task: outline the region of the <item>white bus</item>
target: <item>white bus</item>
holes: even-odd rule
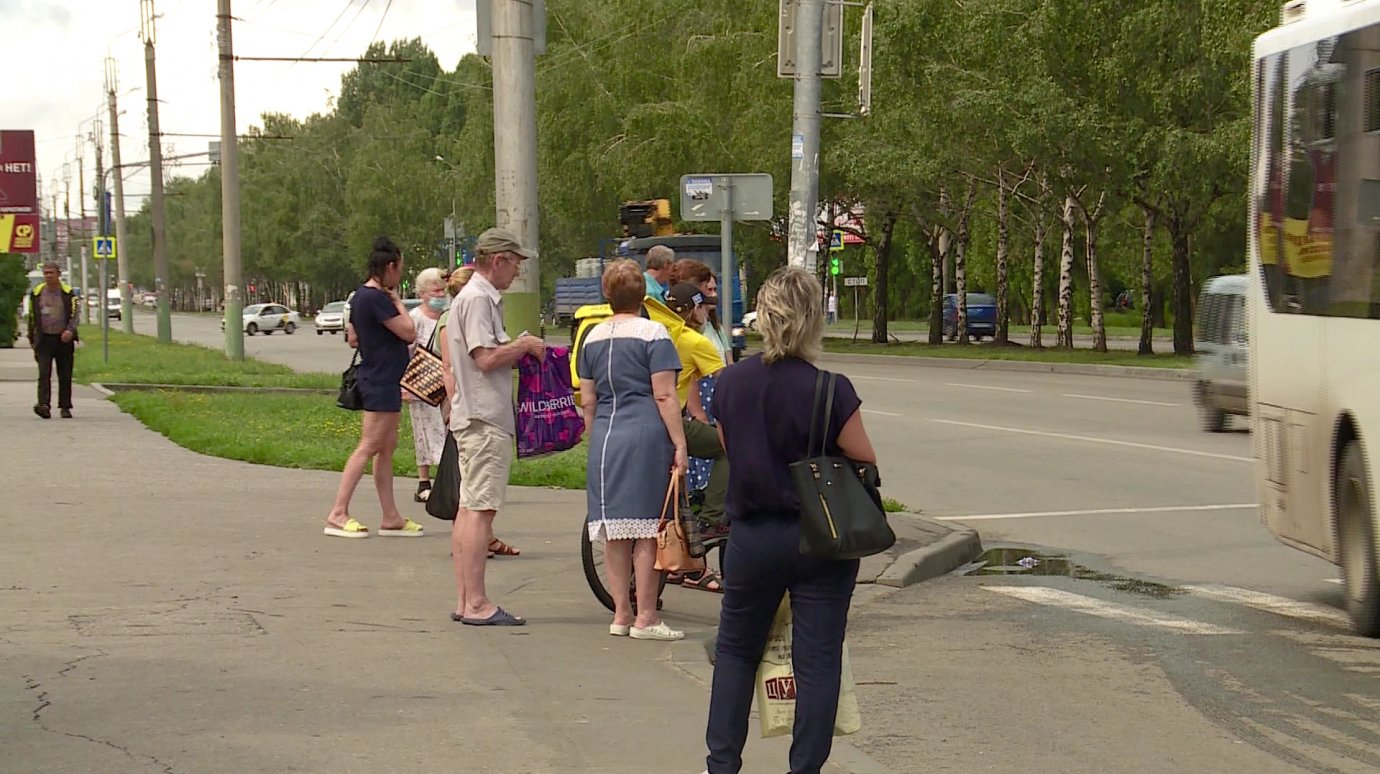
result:
[[[1340,564],[1350,614],[1359,633],[1380,637],[1380,527],[1377,523],[1373,483],[1380,461],[1380,0],[1294,0],[1284,6],[1281,25],[1257,38],[1254,50],[1254,113],[1248,238],[1251,266],[1249,369],[1257,489],[1263,521],[1282,542]]]

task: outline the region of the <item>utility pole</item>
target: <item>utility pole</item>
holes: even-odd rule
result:
[[[134,333],[133,322],[134,307],[132,302],[126,253],[128,247],[124,204],[123,181],[123,169],[121,159],[118,119],[116,62],[108,56],[105,61],[111,148],[112,152],[115,221],[117,280],[121,298],[121,326],[124,333],[130,334]]]
[[[524,246],[539,250],[536,160],[536,118],[534,72],[535,57],[533,7],[531,0],[477,0],[491,3],[493,23],[492,38],[493,95],[496,184],[496,225],[511,230]],[[540,289],[539,258],[523,261],[523,270],[505,295],[505,325],[509,331],[538,331],[540,322]]]
[[[155,17],[153,0],[141,0],[141,36],[145,45],[151,190],[149,201],[153,227],[152,245],[157,303],[157,334],[160,343],[171,343],[170,299],[167,288],[169,273],[167,253],[161,139],[156,81],[155,50]]]
[[[70,196],[70,182],[71,172],[69,163],[64,162],[63,168],[64,188],[64,231],[66,235],[65,256],[65,261],[69,282],[75,283],[73,272],[72,247],[73,240],[71,219]]]
[[[109,236],[110,228],[105,204],[106,192],[104,172],[103,151],[101,142],[102,128],[100,118],[96,117],[90,138],[95,146],[97,184],[95,193],[98,225],[97,231],[100,236]],[[97,294],[98,312],[102,332],[103,358],[105,362],[109,362],[109,347],[108,272],[108,259],[95,256],[97,263],[97,271],[99,279],[99,289]]]
[[[218,0],[219,72],[221,92],[221,162],[225,350],[226,356],[236,361],[244,359],[242,312],[243,305],[241,252],[240,243],[241,232],[233,61],[231,0]]]
[[[795,36],[796,50],[794,84],[792,144],[792,166],[788,232],[788,264],[815,273],[818,255],[818,237],[815,223],[817,210],[820,132],[821,56],[821,38],[825,0],[796,0]]]
[[[89,283],[88,256],[88,250],[90,235],[87,231],[85,200],[86,191],[84,181],[84,138],[78,133],[76,146],[79,186],[80,228],[80,247],[81,291],[83,295],[89,298],[91,290]],[[85,311],[84,317],[87,324],[91,323],[91,306],[83,300],[82,307]]]

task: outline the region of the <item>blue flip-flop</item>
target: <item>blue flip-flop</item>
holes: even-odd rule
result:
[[[462,624],[474,626],[522,626],[526,624],[526,619],[512,615],[499,606],[492,615],[484,619],[466,618],[462,617],[460,620]]]

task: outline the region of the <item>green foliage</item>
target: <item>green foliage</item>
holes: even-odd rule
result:
[[[869,244],[844,253],[844,274],[867,274],[890,314],[918,318],[930,312],[930,240],[961,213],[939,207],[941,189],[953,200],[973,185],[967,274],[971,289],[995,290],[996,174],[1018,183],[1011,199],[1009,273],[1011,312],[1019,323],[1030,319],[1034,225],[1053,225],[1051,206],[1074,194],[1090,205],[1106,194],[1098,249],[1105,301],[1127,287],[1140,290],[1140,226],[1146,206],[1161,213],[1152,270],[1157,298],[1186,297],[1187,284],[1244,261],[1243,193],[1248,152],[1250,39],[1272,24],[1276,6],[1241,0],[1149,0],[1129,5],[1106,0],[876,0],[872,115],[863,120],[823,121],[820,200],[866,207]],[[539,209],[543,294],[582,257],[606,252],[616,239],[619,201],[674,196],[680,175],[697,172],[769,172],[775,180],[776,212],[785,214],[790,182],[791,81],[775,77],[776,5],[720,0],[565,0],[547,5],[548,50],[536,63]],[[438,262],[443,219],[452,213],[467,234],[476,234],[494,221],[492,73],[487,61],[468,55],[449,69],[416,39],[372,44],[365,54],[410,61],[361,64],[343,77],[340,97],[328,112],[299,119],[270,114],[240,145],[244,272],[262,283],[306,283],[313,305],[341,297],[359,280],[369,241],[386,232],[406,248],[409,273]],[[190,288],[198,265],[220,284],[219,173],[214,167],[196,179],[176,178],[168,185],[170,284]],[[752,285],[785,260],[779,222],[741,224],[734,234]],[[152,284],[147,212],[133,215],[128,250],[135,282]],[[854,111],[854,72],[824,84],[824,108],[835,113]],[[1045,299],[1054,296],[1059,228],[1046,232]],[[880,282],[881,223],[894,220],[886,283]],[[1073,284],[1087,288],[1080,232]],[[1048,201],[1037,201],[1034,179],[1043,173],[1052,185]],[[860,13],[849,8],[849,68]],[[1076,311],[1085,317],[1094,300],[1079,292]]]
[[[18,313],[24,293],[29,288],[22,254],[0,254],[0,348],[11,348],[19,333]]]

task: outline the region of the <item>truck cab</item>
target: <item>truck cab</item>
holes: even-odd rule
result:
[[[663,245],[671,248],[675,253],[676,259],[695,259],[707,264],[718,278],[720,299],[726,296],[731,282],[732,294],[732,306],[729,312],[728,324],[732,332],[733,359],[738,359],[746,348],[746,341],[743,317],[745,310],[743,285],[740,268],[735,255],[731,257],[731,277],[722,277],[722,239],[716,235],[692,235],[655,236],[631,239],[620,246],[620,255],[635,260],[645,268],[647,252],[654,246]]]

